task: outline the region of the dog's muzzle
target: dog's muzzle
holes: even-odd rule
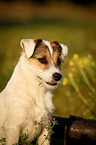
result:
[[[61,74],[56,72],[56,74],[55,72],[52,76],[53,81],[51,82],[46,82],[47,84],[52,86],[56,86],[59,81],[60,83],[60,81],[62,77],[62,75]]]
[[[51,86],[56,86],[60,81],[62,77],[62,75],[61,74],[56,72],[56,74],[55,72],[52,76],[52,81],[48,82],[47,82],[43,80],[41,79],[43,78],[38,77],[39,79],[43,81],[47,84]]]

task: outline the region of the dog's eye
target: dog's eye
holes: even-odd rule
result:
[[[58,56],[57,63],[58,67],[61,63],[61,60]]]
[[[47,64],[46,58],[45,57],[43,58],[38,58],[38,61],[42,63],[43,64]]]

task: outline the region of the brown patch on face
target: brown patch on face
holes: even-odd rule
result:
[[[34,41],[36,45],[41,43],[43,41],[40,39],[35,39]]]
[[[55,65],[55,66],[60,68],[61,66],[62,56],[61,58],[62,53],[62,49],[59,43],[55,41],[56,42],[52,42],[51,45],[53,49],[53,61]]]
[[[48,47],[41,41],[43,40],[37,39],[33,41],[36,43],[36,44],[34,52],[32,56],[29,60],[30,63],[37,66],[38,67],[43,70],[46,69],[50,68],[49,67],[50,61],[51,63],[51,58],[50,53]]]
[[[51,45],[53,49],[53,52],[57,51],[61,54],[62,53],[62,49],[60,45],[56,40],[55,42],[51,42]]]

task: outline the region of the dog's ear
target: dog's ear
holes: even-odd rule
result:
[[[60,45],[62,48],[62,59],[64,60],[65,57],[68,53],[68,47],[66,45],[60,44]]]
[[[21,46],[25,51],[27,58],[30,58],[33,54],[35,48],[36,42],[35,44],[34,39],[22,39],[20,43]]]

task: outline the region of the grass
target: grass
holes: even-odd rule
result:
[[[65,60],[65,62],[63,66],[62,64],[63,77],[67,77],[68,72],[69,74],[70,68],[69,63],[74,53],[78,53],[81,58],[88,55],[89,54],[91,54],[95,61],[96,49],[96,17],[95,12],[96,12],[91,6],[85,7],[76,6],[72,5],[59,5],[58,10],[56,5],[52,5],[50,11],[52,12],[49,12],[49,10],[48,6],[42,7],[42,11],[40,11],[41,7],[36,8],[31,11],[32,7],[33,6],[26,5],[26,10],[29,10],[24,18],[23,14],[19,16],[19,12],[17,13],[15,12],[16,8],[12,8],[13,13],[12,13],[10,17],[10,9],[8,9],[6,5],[6,11],[4,11],[4,3],[3,6],[1,10],[0,11],[2,11],[2,16],[0,12],[0,16],[1,17],[0,24],[0,91],[2,91],[6,85],[7,81],[11,78],[10,77],[19,58],[21,50],[20,45],[19,43],[22,38],[39,38],[51,41],[55,41],[56,40],[61,43],[63,43],[68,46],[69,50],[69,53]],[[60,116],[64,116],[75,115],[88,118],[96,118],[96,116],[93,116],[89,111],[85,104],[81,101],[78,95],[72,86],[67,85],[65,86],[61,84],[53,93],[54,94],[53,101],[56,107],[56,109],[54,115]],[[25,8],[21,8],[21,14],[25,9]],[[48,12],[43,14],[43,10]],[[86,95],[86,86],[84,89]],[[5,14],[6,15],[6,19],[4,19]],[[11,5],[14,6],[14,3]],[[35,11],[39,9],[37,12]],[[77,80],[78,76],[77,78],[74,78]],[[89,10],[91,9],[92,11]],[[30,15],[28,14],[31,13]],[[82,86],[82,81],[81,84]]]
[[[69,73],[68,74],[66,79],[64,76],[62,84],[64,85],[64,86],[68,84],[70,88],[70,90],[69,91],[67,87],[65,94],[66,93],[67,96],[68,94],[66,92],[69,92],[70,94],[75,91],[75,94],[77,94],[79,99],[80,100],[82,101],[85,106],[85,107],[88,112],[85,114],[87,115],[95,118],[96,116],[95,106],[96,104],[96,89],[95,91],[96,83],[96,64],[94,60],[91,55],[85,56],[80,58],[78,55],[79,54],[74,54],[72,58],[69,63],[70,69]],[[71,89],[72,87],[73,89],[73,90]]]

